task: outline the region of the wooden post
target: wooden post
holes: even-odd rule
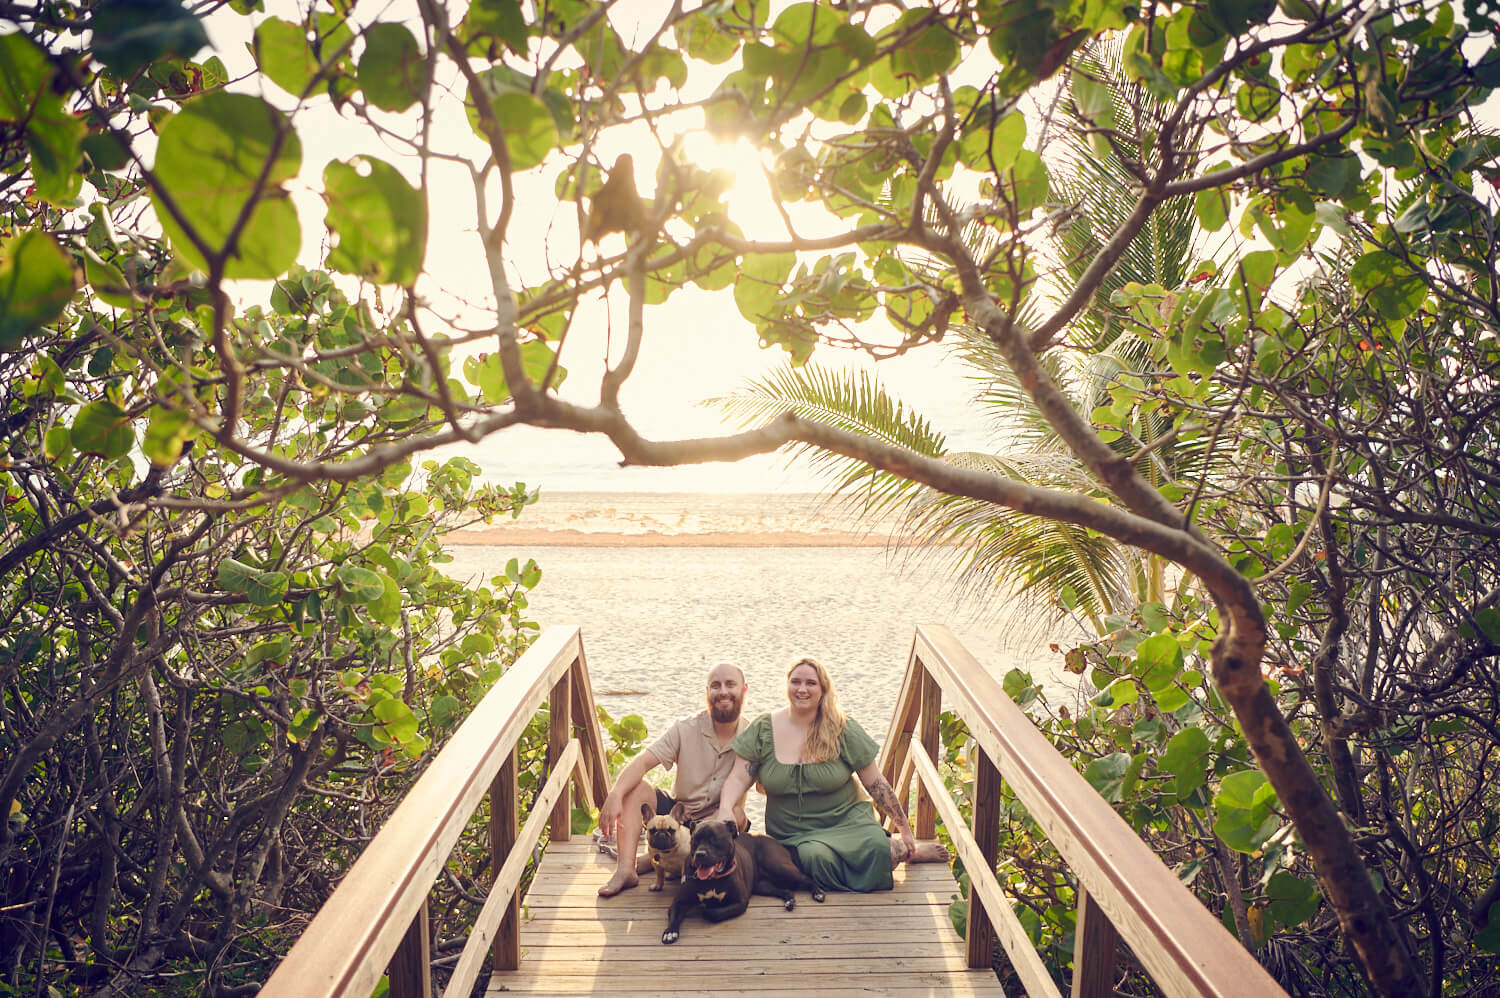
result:
[[[1113,994],[1117,946],[1119,939],[1117,930],[1080,884],[1077,890],[1077,905],[1071,998],[1110,998]]]
[[[513,747],[491,786],[490,794],[491,808],[490,836],[492,876],[498,876],[518,838],[517,753]],[[520,957],[519,936],[520,901],[518,896],[512,896],[506,907],[506,913],[501,921],[492,949],[494,971],[518,970]]]
[[[431,998],[430,945],[429,903],[425,900],[392,956],[387,968],[389,983],[388,998]]]
[[[926,668],[922,667],[920,690],[920,714],[918,739],[930,758],[937,761],[942,758],[939,747],[939,715],[941,708],[941,688]],[[916,819],[914,828],[915,838],[922,840],[932,839],[935,835],[936,821],[936,809],[928,790],[919,780]]]
[[[973,805],[972,832],[976,843],[985,860],[987,871],[993,871],[998,852],[999,838],[999,822],[1002,798],[1000,773],[994,761],[981,749],[977,749],[974,761],[976,777]],[[991,967],[996,933],[991,918],[978,893],[971,885],[965,938],[966,942],[967,965],[971,968]],[[970,872],[971,884],[976,872]]]
[[[548,773],[552,771],[567,745],[571,734],[572,669],[565,671],[551,690],[549,702],[549,728],[547,761]],[[550,842],[569,841],[571,821],[570,795],[564,791],[553,806],[550,827]]]

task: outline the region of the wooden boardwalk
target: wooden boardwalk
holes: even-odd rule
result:
[[[589,994],[675,996],[752,994],[759,998],[815,992],[844,995],[919,996],[1005,996],[992,970],[966,968],[963,945],[953,928],[946,909],[958,890],[945,864],[918,864],[897,871],[894,891],[863,895],[830,893],[822,905],[800,892],[795,910],[787,913],[776,899],[756,897],[745,916],[713,925],[694,915],[684,922],[680,941],[670,946],[659,941],[676,881],[659,894],[646,889],[655,877],[644,877],[640,887],[606,900],[595,894],[614,865],[586,840],[550,844],[523,904],[520,970],[494,975],[487,995],[514,993],[561,996]]]

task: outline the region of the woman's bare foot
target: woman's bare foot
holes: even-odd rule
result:
[[[612,897],[624,890],[636,887],[639,882],[637,874],[633,871],[622,872],[617,870],[607,883],[599,888],[597,894],[602,897]]]
[[[939,841],[918,841],[913,853],[907,858],[907,862],[915,863],[926,862],[946,862],[950,856],[947,850]]]

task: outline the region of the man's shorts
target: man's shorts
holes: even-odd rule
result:
[[[656,790],[656,814],[661,815],[668,814],[677,803],[677,801],[658,787]],[[746,826],[746,830],[749,830],[750,824],[747,820]]]

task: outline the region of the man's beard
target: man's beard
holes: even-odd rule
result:
[[[742,698],[733,698],[732,704],[725,704],[717,700],[710,700],[709,707],[712,720],[719,723],[728,723],[737,720],[741,712]]]

